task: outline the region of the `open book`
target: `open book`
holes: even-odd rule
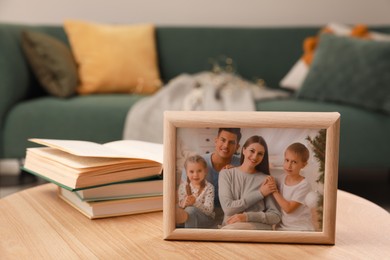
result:
[[[129,140],[123,140],[100,144],[86,141],[47,139],[30,139],[28,140],[47,147],[41,147],[27,148],[25,163],[22,169],[63,187],[69,190],[76,190],[91,187],[132,180],[146,179],[158,176],[162,174],[163,150],[163,145],[149,142]]]

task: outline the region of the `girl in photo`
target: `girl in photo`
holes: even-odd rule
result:
[[[207,164],[204,158],[199,155],[194,155],[187,158],[184,164],[184,168],[187,176],[187,181],[180,184],[178,191],[178,207],[176,213],[176,224],[184,224],[184,227],[189,228],[206,228],[213,224],[213,220],[215,215],[214,210],[214,186],[206,180],[207,170]],[[189,214],[190,215],[195,217],[188,218]]]

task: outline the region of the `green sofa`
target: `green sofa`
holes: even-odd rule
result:
[[[42,90],[33,74],[21,49],[21,30],[27,28],[42,31],[68,43],[64,29],[60,26],[31,26],[12,24],[0,24],[0,158],[24,158],[26,147],[33,145],[26,140],[30,137],[89,140],[102,143],[114,140],[121,139],[126,115],[131,106],[143,97],[142,95],[120,94],[107,94],[79,96],[63,99],[50,96]],[[209,69],[208,58],[223,55],[231,57],[237,65],[237,69],[240,75],[247,79],[261,78],[266,80],[268,86],[279,88],[279,82],[302,54],[302,40],[308,36],[316,35],[320,27],[250,28],[165,27],[157,27],[157,47],[160,71],[163,81],[166,82],[182,73],[194,73]],[[288,99],[269,100],[257,102],[257,111],[338,111],[341,115],[340,168],[390,169],[390,116],[343,104],[300,99],[294,96]],[[390,26],[372,29],[390,34]]]

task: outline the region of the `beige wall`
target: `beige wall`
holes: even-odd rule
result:
[[[132,23],[149,22],[161,25],[244,26],[313,25],[322,25],[329,22],[354,23],[364,23],[370,25],[390,24],[390,0],[239,0],[113,0],[0,0],[0,22],[37,23],[61,24],[65,18],[76,18],[100,22],[121,23]]]

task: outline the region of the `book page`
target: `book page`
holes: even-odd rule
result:
[[[129,162],[129,159],[124,158],[113,158],[91,157],[77,156],[54,148],[46,147],[38,147],[34,148],[27,148],[27,152],[30,153],[36,154],[40,156],[73,168],[79,169],[113,165],[126,162]]]
[[[45,139],[40,139],[34,138],[28,140],[36,143],[43,145],[61,150],[78,156],[99,157],[124,158],[133,158],[127,155],[119,150],[112,150],[112,149],[97,143],[87,141],[71,140],[46,139]]]
[[[122,154],[126,155],[131,158],[136,158],[152,160],[158,162],[162,164],[163,162],[163,144],[149,142],[133,140],[121,140],[117,141],[113,141],[102,145],[108,147],[113,150],[117,151]]]

